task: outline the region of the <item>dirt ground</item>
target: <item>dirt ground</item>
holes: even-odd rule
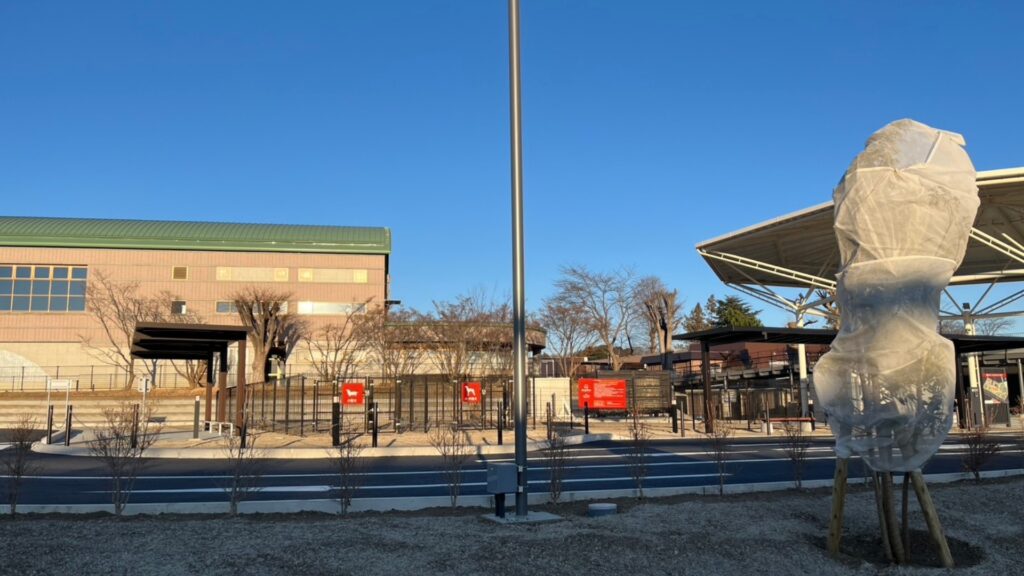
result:
[[[658,574],[927,574],[941,572],[931,549],[916,502],[911,501],[912,557],[917,566],[895,568],[884,563],[875,533],[878,524],[871,490],[855,486],[848,500],[842,558],[831,561],[824,550],[830,498],[828,491],[769,493],[715,497],[681,497],[645,501],[619,500],[620,513],[613,517],[587,518],[584,502],[545,508],[564,517],[553,524],[498,525],[480,517],[483,511],[437,509],[413,513],[368,513],[341,517],[307,514],[208,518],[181,516],[114,518],[107,516],[42,516],[0,520],[0,574],[60,574],[343,575],[466,574],[516,575],[565,574],[607,575]],[[933,486],[932,490],[958,566],[956,575],[1024,574],[1024,479]]]

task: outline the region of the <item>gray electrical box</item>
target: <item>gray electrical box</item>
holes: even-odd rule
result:
[[[513,463],[494,463],[488,465],[487,472],[487,491],[491,494],[497,494],[514,493],[517,489],[517,466]]]

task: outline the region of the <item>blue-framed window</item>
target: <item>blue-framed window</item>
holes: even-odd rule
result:
[[[84,312],[86,308],[86,289],[88,277],[88,268],[81,266],[68,266],[13,264],[0,264],[0,313],[9,312]]]

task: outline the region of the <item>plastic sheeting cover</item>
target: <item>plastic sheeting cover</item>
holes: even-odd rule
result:
[[[979,203],[975,172],[960,135],[937,130],[911,120],[899,120],[876,132],[857,156],[834,191],[835,229],[840,249],[841,268],[837,276],[837,295],[842,325],[830,351],[814,367],[814,385],[836,440],[836,454],[844,459],[857,454],[875,471],[909,471],[920,468],[938,449],[952,426],[956,362],[952,343],[938,334],[939,299],[943,290],[963,258]]]

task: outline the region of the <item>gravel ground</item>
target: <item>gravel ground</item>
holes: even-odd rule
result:
[[[564,517],[560,522],[524,525],[498,525],[482,518],[480,510],[432,510],[414,513],[357,514],[344,518],[322,515],[274,515],[222,518],[171,516],[117,519],[107,516],[42,516],[0,520],[0,574],[201,574],[205,576],[244,574],[289,575],[518,574],[534,576],[546,573],[628,576],[634,574],[873,574],[935,573],[936,560],[928,542],[923,521],[912,495],[913,558],[918,566],[897,568],[884,564],[876,537],[877,521],[872,492],[856,486],[848,497],[842,559],[831,561],[824,550],[830,499],[828,491],[773,493],[712,497],[678,497],[637,503],[622,499],[618,516],[592,519],[583,516],[585,504],[576,503],[546,508]],[[979,484],[938,485],[931,488],[958,564],[956,574],[1024,575],[1024,479],[1018,478]]]

